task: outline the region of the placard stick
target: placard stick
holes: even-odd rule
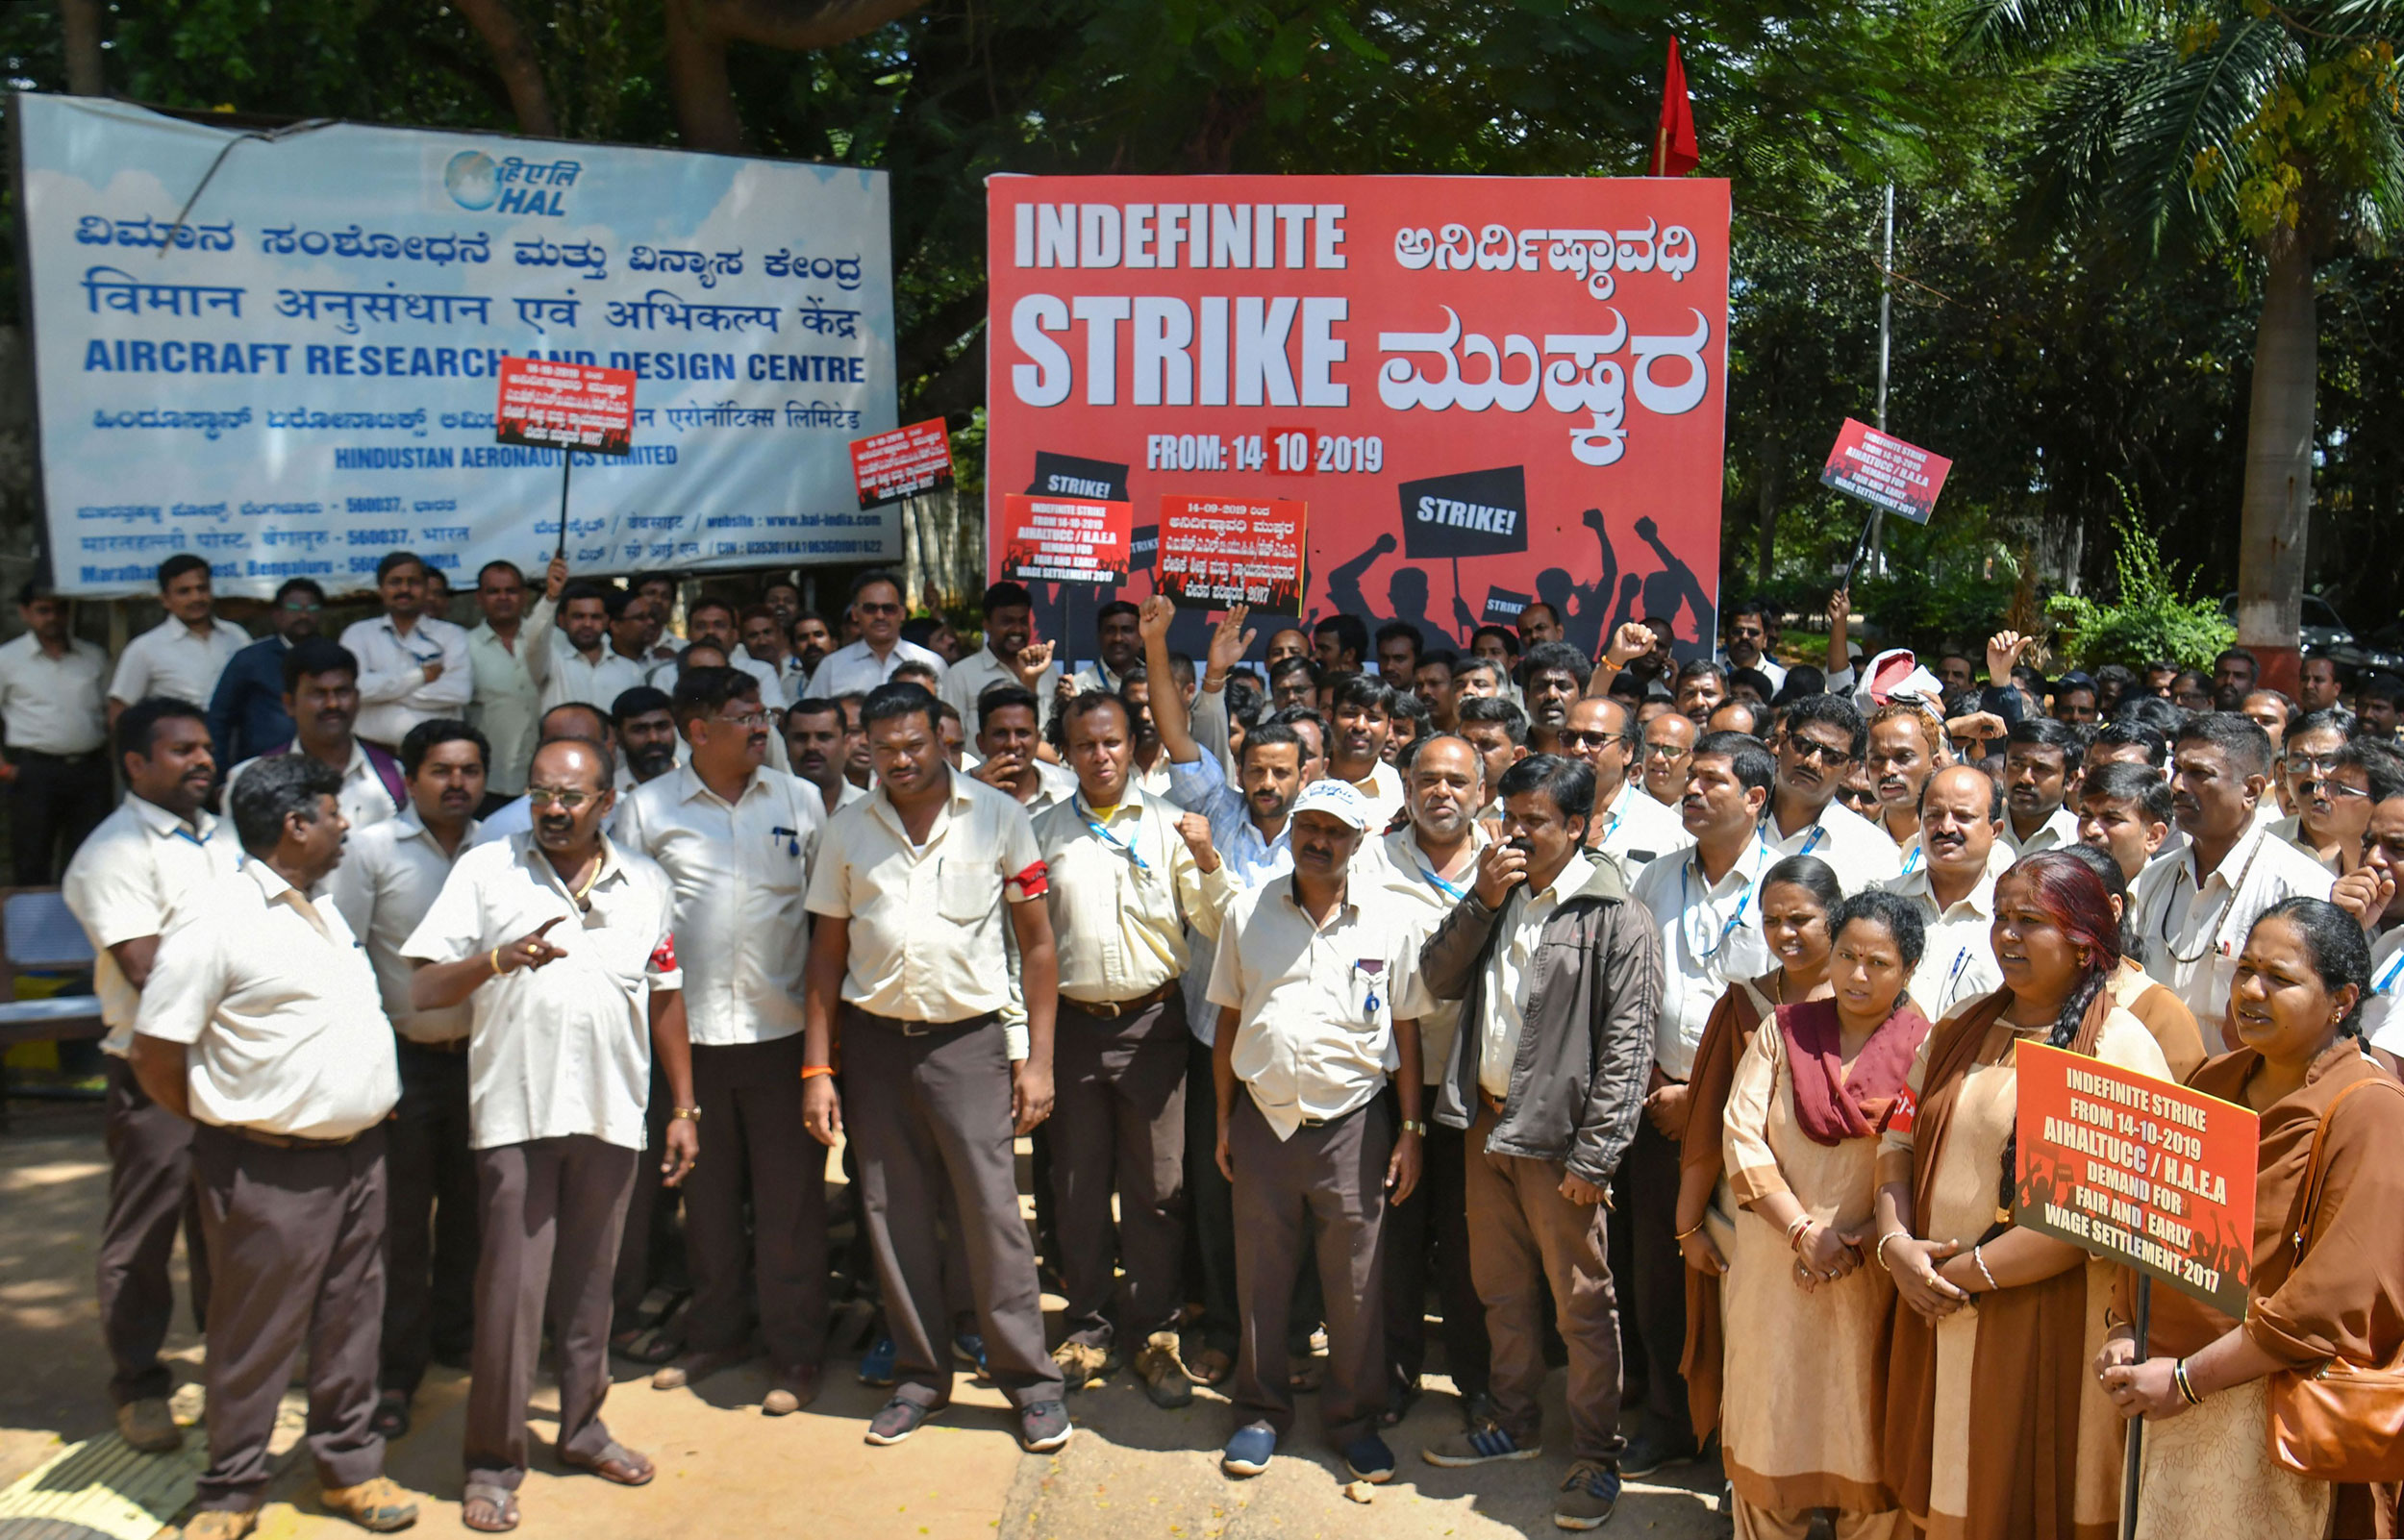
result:
[[[2136,1530],[2141,1474],[2141,1454],[2144,1422],[2141,1416],[2130,1421],[2126,1430],[2119,1540],[2133,1540]],[[2138,1277],[2133,1327],[2137,1351],[2137,1362],[2142,1362],[2148,1354],[2148,1343],[2151,1279],[2141,1273]]]
[[[563,444],[561,449],[563,456],[563,472],[559,525],[559,536],[555,559],[563,559],[567,532],[569,479],[573,449]]]

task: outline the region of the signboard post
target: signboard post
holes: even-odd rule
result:
[[[557,560],[564,558],[568,526],[569,475],[576,451],[624,458],[631,453],[637,374],[632,370],[505,356],[500,361],[495,441],[536,448],[559,448],[563,458]]]
[[[2252,1245],[2259,1118],[2252,1110],[2082,1056],[2025,1041],[2017,1046],[2014,1222],[2131,1268],[2139,1274],[2134,1328],[2141,1358],[2148,1332],[2151,1285],[2157,1279],[2239,1319],[2245,1314]],[[2142,1419],[2130,1427],[2123,1481],[2123,1533],[2133,1533],[2141,1452]]]

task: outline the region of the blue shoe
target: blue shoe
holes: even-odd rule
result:
[[[985,1341],[980,1333],[973,1331],[962,1331],[955,1335],[952,1345],[953,1355],[961,1363],[973,1366],[979,1375],[987,1373],[987,1353]]]
[[[1583,1460],[1574,1462],[1563,1482],[1552,1514],[1557,1528],[1582,1530],[1599,1528],[1611,1518],[1622,1483],[1617,1470],[1597,1462]]]
[[[1277,1440],[1275,1431],[1265,1422],[1257,1422],[1240,1428],[1232,1435],[1222,1453],[1222,1470],[1230,1476],[1240,1478],[1257,1477],[1267,1470]]]
[[[1541,1453],[1540,1445],[1535,1442],[1522,1445],[1509,1432],[1497,1426],[1489,1425],[1452,1435],[1422,1450],[1423,1460],[1432,1465],[1454,1468],[1475,1466],[1493,1461],[1523,1460],[1539,1457]]]
[[[1395,1473],[1395,1456],[1384,1440],[1373,1432],[1349,1443],[1342,1451],[1342,1457],[1350,1474],[1355,1479],[1376,1484],[1388,1482]]]
[[[873,1342],[861,1360],[858,1375],[859,1382],[877,1387],[890,1387],[896,1382],[897,1344],[890,1335],[882,1335]]]

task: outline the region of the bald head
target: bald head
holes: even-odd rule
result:
[[[596,745],[575,737],[556,737],[538,747],[531,763],[530,782],[545,785],[558,786],[574,785],[596,791],[609,789],[613,768],[611,761]]]

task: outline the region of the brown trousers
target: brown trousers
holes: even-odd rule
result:
[[[687,1258],[694,1290],[687,1343],[694,1351],[723,1352],[739,1348],[747,1334],[745,1275],[754,1279],[762,1332],[771,1362],[779,1370],[817,1366],[823,1357],[828,1322],[827,1277],[826,1149],[808,1133],[799,1117],[804,1038],[798,1034],[751,1045],[693,1046],[692,1081],[714,1158],[697,1165],[685,1183]]]
[[[1265,1421],[1282,1440],[1291,1429],[1293,1409],[1288,1332],[1294,1285],[1315,1225],[1315,1264],[1324,1294],[1329,1360],[1320,1394],[1323,1426],[1337,1448],[1374,1430],[1385,1404],[1384,1226],[1387,1209],[1384,1181],[1394,1135],[1383,1099],[1317,1127],[1303,1127],[1282,1142],[1240,1082],[1229,1128],[1240,1343],[1232,1394],[1238,1427]]]
[[[610,1385],[609,1347],[614,1260],[640,1153],[579,1134],[478,1150],[482,1248],[476,1279],[475,1329],[463,1453],[466,1479],[515,1489],[530,1461],[525,1412],[547,1323],[558,1360],[561,1407],[556,1447],[563,1460],[588,1464],[604,1455],[612,1440],[598,1414]]]
[[[1491,1357],[1490,1390],[1500,1425],[1521,1443],[1536,1443],[1540,1430],[1540,1394],[1546,1372],[1544,1346],[1545,1291],[1549,1288],[1568,1357],[1568,1405],[1573,1457],[1611,1463],[1624,1445],[1617,1428],[1620,1404],[1618,1319],[1608,1255],[1608,1206],[1575,1205],[1558,1191],[1565,1170],[1552,1162],[1489,1153],[1486,1146],[1498,1119],[1482,1102],[1467,1137],[1465,1189],[1472,1274],[1486,1311]]]
[[[302,1348],[308,1349],[308,1439],[320,1481],[331,1488],[356,1485],[382,1474],[385,1440],[373,1431],[385,1282],[386,1134],[380,1124],[341,1146],[285,1149],[257,1143],[226,1129],[200,1125],[190,1143],[203,1224],[217,1270],[208,1327],[207,1390],[210,1464],[196,1485],[199,1508],[241,1511],[259,1508],[271,1474],[268,1450],[280,1402]]]
[[[1142,1011],[1110,1020],[1088,1014],[1067,999],[1061,1000],[1054,1052],[1056,1105],[1051,1121],[1052,1182],[1066,1304],[1062,1320],[1065,1338],[1106,1348],[1123,1330],[1129,1350],[1139,1346],[1151,1332],[1173,1329],[1179,1316],[1184,1237],[1185,1082],[1189,1038],[1182,1000],[1175,994]],[[1112,1201],[1118,1198],[1114,1233]]]
[[[205,1329],[211,1299],[208,1249],[190,1163],[194,1124],[151,1101],[124,1059],[109,1055],[106,1070],[105,1140],[111,1162],[108,1202],[98,1247],[97,1296],[104,1335],[113,1365],[110,1391],[113,1404],[166,1397],[173,1387],[172,1375],[158,1359],[172,1321],[174,1299],[169,1267],[179,1226],[186,1240],[194,1329]]]

